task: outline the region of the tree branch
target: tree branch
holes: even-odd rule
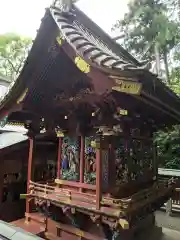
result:
[[[9,59],[8,57],[7,59],[6,59],[11,66],[14,72],[17,73],[17,71],[13,64]]]

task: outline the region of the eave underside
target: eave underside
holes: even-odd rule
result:
[[[96,79],[92,80],[89,76],[83,73],[78,69],[73,61],[62,47],[58,45],[56,38],[59,34],[59,29],[55,23],[49,11],[47,11],[34,44],[23,69],[13,88],[12,89],[1,106],[0,112],[1,118],[5,113],[13,111],[15,105],[18,105],[17,100],[24,91],[28,88],[28,92],[20,109],[23,114],[14,114],[8,118],[12,121],[17,120],[24,122],[28,118],[28,113],[37,115],[37,118],[41,118],[51,116],[55,119],[59,118],[57,112],[61,111],[65,116],[70,111],[74,111],[76,107],[73,106],[85,101],[92,106],[92,110],[97,106],[97,102],[105,101],[105,105],[109,97],[115,99],[117,106],[128,110],[128,111],[133,118],[139,114],[144,122],[148,119],[152,119],[157,125],[172,124],[178,123],[180,116],[179,106],[180,101],[162,84],[155,78],[152,82],[152,73],[144,74],[145,72],[136,73],[135,79],[138,77],[143,86],[143,93],[139,96],[135,96],[122,93],[109,93],[101,96],[97,96],[97,92],[93,91],[95,80],[97,85],[102,86],[106,83],[103,79]],[[98,67],[96,71],[102,72],[104,70]],[[81,92],[88,90],[88,94]],[[121,77],[122,71],[118,73]],[[107,75],[107,70],[104,74],[104,76]],[[133,78],[133,72],[130,72]],[[93,64],[92,68],[96,68]]]

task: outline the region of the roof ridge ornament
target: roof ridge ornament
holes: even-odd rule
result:
[[[66,13],[71,13],[72,15],[71,11],[73,10],[73,3],[77,2],[77,0],[55,0],[52,5],[58,8],[59,8],[59,10],[63,13],[68,14]]]

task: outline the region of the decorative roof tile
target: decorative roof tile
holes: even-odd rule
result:
[[[21,133],[15,132],[7,132],[0,134],[0,149],[2,149],[15,144],[25,141],[29,138],[28,137]]]
[[[107,44],[81,23],[77,19],[76,15],[62,14],[61,10],[55,7],[51,7],[50,9],[52,16],[60,30],[60,33],[79,55],[100,67],[104,67],[109,69],[113,68],[119,70],[134,70],[145,69],[147,65],[146,66],[138,67],[130,62],[127,61],[123,56],[121,57],[112,51],[107,45]],[[74,9],[74,13],[75,11],[77,9]]]

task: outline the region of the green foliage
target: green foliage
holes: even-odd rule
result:
[[[171,81],[169,87],[178,95],[180,96],[180,67],[176,67],[172,69],[171,76],[170,75]]]
[[[180,96],[180,46],[178,43],[174,51],[172,62],[173,62],[172,65],[173,66],[171,71],[170,78],[171,80],[169,86],[174,92]]]
[[[150,61],[154,61],[159,58],[164,61],[165,73],[166,79],[168,83],[170,83],[169,70],[169,55],[174,48],[175,48],[180,41],[180,25],[177,17],[174,17],[174,15],[179,15],[177,9],[175,14],[168,1],[164,0],[132,0],[129,5],[129,9],[128,13],[124,15],[124,19],[118,21],[114,26],[115,29],[119,29],[122,34],[124,34],[123,44],[126,49],[141,60],[145,59]],[[175,2],[175,0],[170,1]]]
[[[155,136],[155,141],[157,145],[158,149],[158,158],[160,167],[162,167],[174,169],[180,169],[180,127],[178,124],[171,129],[167,129],[166,131],[159,131]]]
[[[25,38],[15,34],[7,33],[9,34],[0,35],[0,74],[5,76],[12,80],[16,79],[16,78],[19,74],[23,66],[25,60],[27,56],[31,46],[32,42],[32,40],[28,38]]]
[[[147,58],[151,60],[154,56],[154,45],[157,41],[160,45],[161,54],[165,46],[168,50],[174,47],[179,38],[179,33],[178,31],[179,27],[178,23],[169,19],[167,15],[168,8],[162,1],[158,0],[135,0],[130,2],[129,7],[129,12],[125,15],[123,20],[118,20],[114,27],[117,28],[126,35],[123,42],[126,49],[135,54],[141,58]]]
[[[155,58],[159,53],[160,59],[164,61],[165,72],[168,86],[177,94],[180,95],[180,0],[132,0],[129,5],[129,11],[124,15],[124,19],[116,22],[114,28],[120,30],[121,34],[124,34],[123,44],[125,48],[141,60],[147,59],[150,61],[155,61]],[[162,130],[155,135],[155,141],[158,146],[159,163],[163,167],[180,169],[180,126],[178,125],[163,132]]]

